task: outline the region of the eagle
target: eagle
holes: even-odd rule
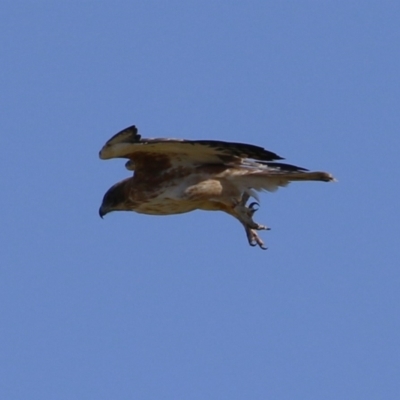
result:
[[[195,140],[160,138],[142,138],[135,126],[130,126],[116,134],[108,140],[99,153],[100,159],[124,158],[128,160],[125,165],[128,170],[133,171],[133,175],[113,185],[104,195],[99,213],[102,218],[111,211],[134,211],[138,213],[154,215],[166,215],[186,213],[195,210],[222,211],[236,218],[244,227],[248,242],[252,246],[266,247],[256,231],[270,229],[254,221],[253,217],[259,206],[259,197],[257,192],[266,191],[273,191],[294,181],[315,181],[330,182],[336,179],[328,172],[312,172],[303,168],[281,162],[283,158],[272,152],[255,145],[214,140]],[[247,205],[250,198],[256,200]]]

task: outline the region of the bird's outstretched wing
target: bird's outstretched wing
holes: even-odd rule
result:
[[[128,158],[126,166],[130,170],[134,170],[134,177],[123,180],[109,189],[105,195],[99,211],[101,217],[108,212],[119,210],[129,210],[147,214],[162,215],[177,214],[191,211],[196,209],[224,211],[238,219],[245,228],[250,245],[266,248],[256,231],[268,228],[255,222],[252,218],[255,211],[255,203],[245,206],[251,196],[258,200],[256,192],[265,190],[272,191],[293,181],[335,181],[334,177],[326,172],[310,172],[303,168],[279,162],[283,158],[261,147],[248,144],[209,140],[157,139],[145,139],[140,136],[136,127],[131,126],[113,136],[104,146],[100,152],[100,159],[121,158]]]
[[[142,165],[148,167],[150,163],[157,163],[160,169],[169,167],[172,165],[185,164],[194,166],[208,164],[240,164],[246,159],[250,159],[265,162],[270,162],[276,160],[282,160],[282,157],[261,147],[248,144],[210,140],[195,140],[156,138],[148,139],[142,138],[135,126],[131,126],[121,131],[108,140],[101,150],[99,155],[101,159],[122,158],[126,158],[130,159],[125,167],[131,170],[136,170]],[[168,166],[165,164],[168,160]]]

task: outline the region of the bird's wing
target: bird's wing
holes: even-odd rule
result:
[[[153,168],[157,163],[159,169],[169,168],[173,165],[189,164],[193,166],[208,164],[239,164],[246,159],[251,159],[265,162],[283,159],[276,154],[258,146],[248,144],[228,142],[212,140],[193,140],[158,138],[151,139],[141,138],[135,126],[131,126],[113,136],[102,148],[99,155],[101,159],[122,158],[126,158],[130,160],[126,165],[129,170],[137,170],[142,165],[147,167],[151,164]]]

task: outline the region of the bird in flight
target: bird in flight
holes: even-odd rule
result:
[[[133,176],[116,183],[105,194],[99,212],[101,217],[112,211],[134,211],[138,213],[154,215],[167,215],[184,213],[196,210],[222,211],[236,218],[244,227],[249,245],[267,249],[257,231],[270,229],[254,221],[253,217],[259,205],[258,191],[273,191],[294,181],[320,181],[327,182],[334,181],[334,177],[326,172],[311,172],[304,168],[280,162],[283,158],[261,147],[253,145],[213,140],[194,140],[159,138],[143,139],[135,126],[131,126],[116,134],[104,145],[99,154],[101,159],[122,158],[128,159],[125,165],[128,170],[134,171]],[[257,200],[246,205],[251,197]]]

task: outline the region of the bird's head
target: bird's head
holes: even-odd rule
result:
[[[99,214],[102,219],[107,213],[114,211],[120,211],[127,210],[126,204],[127,196],[127,181],[131,178],[128,178],[112,186],[105,194],[101,205],[99,209]]]

